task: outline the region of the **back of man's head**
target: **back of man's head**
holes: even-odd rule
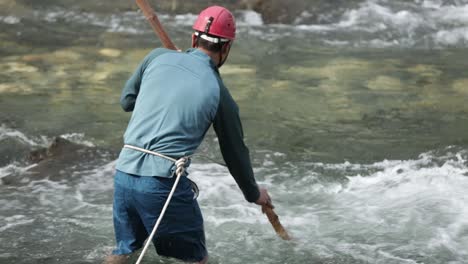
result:
[[[197,46],[202,47],[213,52],[217,52],[221,50],[223,45],[233,41],[236,35],[236,26],[234,17],[228,9],[220,6],[212,6],[203,10],[199,15],[193,26],[197,40]]]

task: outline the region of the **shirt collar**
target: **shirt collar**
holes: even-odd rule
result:
[[[217,66],[215,64],[209,55],[208,55],[202,51],[196,48],[189,48],[191,49],[187,49],[185,52],[194,56],[204,61],[212,67],[215,71],[219,73]]]

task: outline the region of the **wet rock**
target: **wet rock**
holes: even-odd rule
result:
[[[44,149],[45,152],[47,157],[56,157],[68,155],[73,152],[79,152],[87,148],[87,147],[72,142],[60,137],[56,137],[47,149]]]
[[[315,24],[320,23],[329,23],[335,20],[342,15],[344,11],[351,5],[353,5],[355,1],[351,0],[346,1],[344,0],[330,0],[326,1],[320,0],[294,0],[290,1],[274,0],[254,0],[253,9],[262,15],[264,22],[268,24],[271,23],[299,24],[304,23],[308,24],[311,23]]]
[[[28,156],[28,160],[33,163],[37,163],[47,158],[48,157],[47,153],[47,149],[43,148],[45,149],[40,149],[31,151]]]
[[[29,153],[27,159],[31,164],[30,168],[24,173],[20,175],[16,174],[6,176],[1,179],[3,184],[8,185],[12,185],[24,183],[32,180],[47,179],[55,181],[66,180],[72,180],[74,175],[74,171],[81,171],[95,166],[99,163],[102,164],[103,160],[109,160],[115,158],[106,151],[95,147],[91,147],[72,142],[61,137],[56,137],[48,147],[34,150]]]
[[[40,149],[34,150],[29,154],[28,159],[30,162],[37,163],[42,161],[48,158],[52,158],[63,157],[71,153],[76,152],[80,152],[88,147],[81,145],[72,142],[61,137],[55,137],[49,147]]]
[[[273,1],[259,0],[254,4],[253,9],[262,15],[263,21],[266,23],[291,23],[295,21],[300,15],[305,8],[305,4],[300,1]]]

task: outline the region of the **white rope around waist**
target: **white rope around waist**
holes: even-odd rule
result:
[[[138,151],[156,156],[169,160],[175,163],[176,167],[176,179],[170,193],[169,193],[168,197],[152,231],[146,242],[144,247],[136,263],[136,264],[140,264],[150,244],[163,217],[177,186],[181,176],[185,173],[185,165],[187,161],[188,161],[190,157],[184,157],[177,159],[172,158],[156,152],[137,147],[129,145],[124,145],[124,148],[132,149]]]
[[[180,174],[178,173],[180,172],[182,176],[185,171],[185,165],[188,160],[191,157],[187,156],[177,159],[172,158],[157,152],[152,151],[138,147],[130,145],[125,144],[124,147],[125,148],[131,149],[145,153],[152,155],[171,161],[175,163],[176,167],[176,175]]]

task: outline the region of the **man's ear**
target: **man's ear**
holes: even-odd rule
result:
[[[196,34],[192,34],[192,48],[196,48],[197,40],[197,36],[194,35]]]

